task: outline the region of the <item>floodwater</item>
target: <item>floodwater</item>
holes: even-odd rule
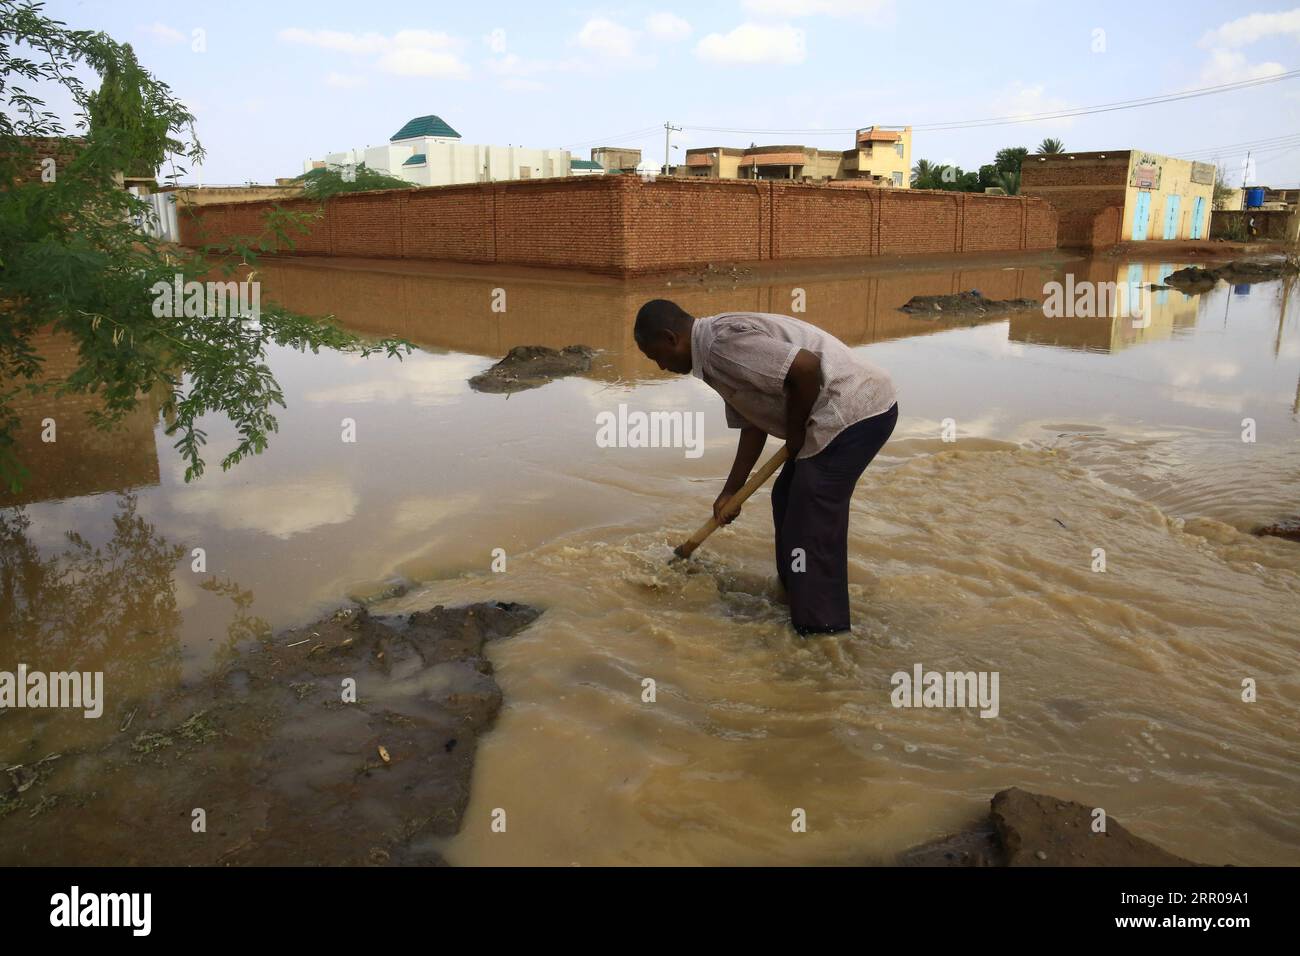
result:
[[[227,424],[209,423],[208,474],[192,484],[149,405],[109,437],[89,430],[74,403],[23,408],[23,454],[35,474],[18,499],[0,497],[0,635],[0,668],[105,670],[108,697],[102,721],[36,711],[0,713],[0,765],[102,741],[139,702],[201,674],[245,637],[310,621],[351,596],[387,613],[494,598],[546,608],[536,625],[491,650],[506,706],[479,750],[464,829],[442,849],[453,864],[853,863],[879,861],[976,819],[996,790],[1016,785],[1097,806],[1163,848],[1208,863],[1300,863],[1300,545],[1248,532],[1296,511],[1300,452],[1300,290],[1277,281],[1190,295],[1158,290],[1144,319],[911,316],[896,310],[910,296],[976,288],[991,298],[1038,297],[1053,278],[1154,282],[1185,262],[1039,261],[769,278],[619,282],[569,277],[420,271],[400,264],[261,263],[262,300],[336,317],[360,333],[402,335],[420,347],[402,362],[275,351],[271,364],[289,403],[267,452],[223,474],[217,463],[235,437]],[[769,497],[762,491],[684,567],[667,565],[670,548],[706,519],[735,447],[718,398],[696,379],[665,375],[637,354],[629,331],[637,306],[655,295],[674,298],[695,315],[739,308],[789,313],[802,289],[804,314],[894,374],[902,413],[893,439],[863,478],[853,505],[850,568],[854,634],[801,642],[774,598]],[[516,344],[585,344],[601,350],[592,373],[509,396],[474,393],[465,382]],[[999,714],[983,719],[975,708],[893,708],[891,674],[924,670],[998,672]],[[682,448],[600,448],[596,415],[627,410],[702,413],[702,455]],[[57,443],[36,439],[46,416],[59,422]],[[807,832],[791,831],[795,810],[806,813]]]

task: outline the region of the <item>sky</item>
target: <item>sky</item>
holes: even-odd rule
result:
[[[197,135],[209,155],[182,180],[213,185],[272,181],[302,173],[304,159],[384,142],[414,115],[437,114],[471,143],[569,149],[582,159],[597,145],[640,147],[652,163],[663,163],[666,121],[674,125],[672,163],[695,147],[799,144],[837,150],[850,148],[856,127],[948,124],[1098,106],[1276,75],[1300,68],[1300,6],[1192,0],[1175,4],[1017,0],[954,3],[883,0],[654,0],[648,3],[384,2],[154,2],[150,0],[49,0],[45,12],[77,29],[97,29],[133,46],[142,64],[168,84],[198,118]],[[1139,108],[995,126],[913,132],[913,157],[975,169],[1003,146],[1035,147],[1048,135],[1079,151],[1135,148],[1224,164],[1233,180],[1282,187],[1300,185],[1300,76],[1254,87]],[[1244,155],[1253,145],[1255,167],[1243,171]]]

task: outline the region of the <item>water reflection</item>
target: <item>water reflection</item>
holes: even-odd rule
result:
[[[143,396],[140,404],[110,433],[93,427],[86,414],[99,406],[95,396],[47,393],[33,395],[22,393],[8,405],[18,419],[14,452],[30,473],[18,494],[0,487],[0,508],[40,501],[70,498],[155,485],[159,482],[159,464],[153,436],[161,402],[156,394]],[[44,382],[59,382],[74,370],[78,361],[75,341],[68,335],[47,330],[33,334],[31,345],[44,361]]]
[[[650,767],[730,768],[735,740],[710,750],[710,734],[749,692],[756,726],[739,728],[752,747],[735,773],[767,786],[784,758],[791,780],[806,780],[808,746],[849,745],[818,771],[845,785],[845,806],[857,806],[864,764],[876,781],[897,781],[908,758],[860,749],[880,723],[863,696],[871,660],[835,686],[855,725],[825,692],[809,652],[779,643],[778,617],[758,587],[720,588],[708,574],[679,581],[685,597],[646,592],[628,566],[655,565],[668,531],[697,526],[735,446],[715,395],[694,379],[663,376],[631,343],[632,316],[645,299],[669,295],[696,315],[735,309],[791,313],[794,290],[803,290],[807,317],[889,368],[904,390],[906,415],[861,503],[853,571],[873,633],[857,652],[907,645],[928,662],[968,652],[1007,654],[1006,672],[1032,673],[1035,688],[1067,687],[1113,663],[1091,700],[1117,700],[1147,660],[1204,684],[1158,702],[1172,724],[1220,728],[1220,674],[1182,666],[1227,654],[1233,676],[1266,656],[1270,675],[1294,672],[1294,652],[1273,639],[1269,604],[1295,575],[1288,544],[1238,534],[1293,507],[1297,470],[1300,339],[1292,282],[1258,284],[1244,297],[1225,285],[1198,297],[1157,289],[1140,324],[1116,310],[1096,318],[924,316],[897,311],[910,297],[976,290],[993,299],[1042,298],[1048,280],[1159,284],[1179,264],[1098,261],[756,281],[639,282],[427,273],[401,266],[269,261],[259,266],[265,300],[336,317],[359,333],[404,336],[423,348],[402,362],[275,349],[269,361],[288,402],[267,452],[189,485],[152,406],[143,406],[110,436],[91,430],[75,400],[41,398],[21,408],[21,449],[34,475],[19,498],[0,498],[0,668],[104,669],[110,702],[101,723],[6,714],[0,722],[0,759],[29,760],[118,728],[132,710],[211,666],[243,639],[311,619],[349,595],[373,597],[401,578],[412,601],[443,600],[518,598],[549,605],[545,635],[511,642],[520,666],[501,668],[509,699],[521,705],[499,730],[507,762],[534,756],[542,773],[563,749],[602,769],[612,719],[631,726],[645,714],[625,708],[624,676],[674,659],[675,701],[704,700],[716,715],[683,717],[665,737],[675,754],[647,759],[640,724],[620,741],[628,779]],[[584,344],[603,350],[592,373],[512,397],[472,393],[466,381],[516,344]],[[674,449],[598,449],[594,416],[619,404],[705,412],[706,455],[691,461]],[[1274,782],[1241,779],[1246,764],[1274,773],[1294,723],[1273,714],[1264,744],[1252,722],[1233,745],[1261,749],[1221,768],[1222,820],[1259,840],[1236,800],[1290,809]],[[935,811],[914,795],[943,792],[954,815],[1000,781],[954,758],[953,768],[917,771],[911,798],[893,802],[924,832]],[[1055,755],[1053,787],[1073,772],[1048,717],[1027,714],[1016,738],[968,741],[999,768],[1031,754]],[[771,559],[761,507],[754,520],[719,535],[717,564],[738,581],[763,578]],[[1150,730],[1145,696],[1094,734],[1087,775],[1137,760],[1121,747]],[[649,842],[676,833],[683,783],[670,773],[659,794],[629,784],[628,817],[650,814]],[[1208,746],[1188,741],[1185,775],[1147,794],[1117,779],[1139,808],[1177,805]],[[1124,574],[1090,577],[1086,558],[1100,539]],[[769,735],[769,721],[812,712],[819,726]],[[227,422],[204,421],[212,450],[237,439]],[[951,415],[966,445],[944,446],[937,423]],[[1188,841],[1199,826],[1191,811],[1165,824]],[[561,776],[545,812],[570,798],[574,777]],[[508,552],[510,576],[488,572],[496,548]],[[45,418],[58,420],[58,443],[39,441]],[[340,442],[341,420],[356,421],[358,442]],[[1245,416],[1258,423],[1258,442],[1240,440]],[[41,342],[55,369],[67,343]],[[593,806],[610,795],[604,779],[590,784]],[[930,752],[941,755],[951,733],[936,729]],[[605,682],[609,693],[595,704],[579,695]],[[485,764],[485,801],[502,778]],[[506,290],[506,312],[492,311],[496,288]],[[205,550],[207,569],[193,569],[193,548]],[[1103,615],[1096,602],[1109,586],[1114,600]],[[1242,859],[1278,861],[1278,848]],[[1044,634],[1067,636],[1044,654]]]
[[[1085,282],[1092,283],[1094,288],[1109,286],[1118,290],[1119,295],[1109,296],[1097,315],[1048,317],[1041,312],[1022,312],[1011,316],[1008,335],[1013,341],[1070,349],[1108,353],[1171,338],[1181,330],[1187,330],[1196,326],[1200,297],[1169,288],[1150,290],[1150,286],[1163,286],[1166,278],[1180,266],[1156,263],[1118,263],[1102,260],[1091,260],[1068,267],[1075,285]],[[1143,290],[1135,296],[1131,290]]]
[[[1041,298],[1042,284],[1053,274],[1047,267],[935,270],[741,285],[710,280],[678,280],[671,285],[564,279],[498,278],[433,274],[382,265],[335,267],[309,261],[268,260],[258,265],[265,295],[284,306],[301,312],[335,315],[346,327],[365,334],[402,336],[426,349],[499,357],[515,345],[534,344],[557,348],[572,344],[586,344],[605,353],[591,375],[599,379],[648,380],[665,375],[637,351],[630,332],[637,309],[650,297],[670,297],[696,316],[738,310],[792,314],[795,288],[804,290],[807,310],[799,315],[854,346],[996,321],[987,317],[911,315],[898,311],[913,295],[941,295],[976,289],[992,299]],[[505,290],[505,312],[494,311],[498,288]]]

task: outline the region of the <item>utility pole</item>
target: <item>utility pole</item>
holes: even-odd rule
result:
[[[1245,192],[1247,176],[1249,169],[1251,154],[1249,150],[1243,167],[1242,186],[1242,203],[1241,208],[1244,212],[1246,208],[1246,196]]]
[[[681,127],[672,126],[670,122],[664,123],[665,133],[665,147],[663,171],[663,175],[668,175],[669,167],[670,135],[672,131],[681,131]]]

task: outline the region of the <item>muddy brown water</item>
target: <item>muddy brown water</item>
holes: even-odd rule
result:
[[[897,311],[910,297],[977,289],[990,298],[1040,297],[1052,278],[1155,282],[1185,264],[1039,260],[756,279],[678,277],[625,284],[577,277],[428,272],[379,263],[263,262],[263,297],[302,311],[331,313],[360,333],[404,335],[421,348],[402,362],[276,351],[271,361],[289,402],[268,452],[223,474],[215,464],[234,437],[225,423],[209,423],[210,472],[193,484],[147,404],[111,437],[87,429],[74,402],[20,408],[33,480],[18,498],[0,499],[0,666],[105,671],[104,717],[35,710],[0,712],[0,768],[103,744],[128,716],[180,682],[197,680],[247,637],[312,621],[351,596],[386,614],[498,598],[546,609],[535,625],[490,650],[506,705],[478,750],[465,826],[437,849],[453,864],[830,863],[880,861],[977,818],[993,792],[1014,785],[1103,808],[1134,832],[1177,854],[1212,863],[1300,863],[1300,545],[1248,533],[1297,510],[1300,464],[1300,307],[1286,282],[1153,294],[1148,318],[918,317]],[[663,375],[633,347],[630,321],[642,300],[665,294],[697,314],[741,308],[790,313],[801,289],[807,317],[892,371],[902,414],[894,438],[860,484],[853,508],[850,572],[855,628],[851,637],[799,641],[774,598],[768,497],[762,492],[685,567],[666,564],[670,549],[706,517],[735,447],[718,399],[698,380]],[[466,381],[518,344],[598,348],[592,372],[512,396],[474,393]],[[927,670],[999,672],[1000,710],[892,708],[890,676],[919,664]],[[627,410],[701,412],[705,428],[698,458],[687,449],[599,447],[597,415]],[[26,805],[0,826],[3,862],[37,861],[20,836]],[[94,859],[95,804],[34,810],[78,814],[86,859]],[[44,417],[60,422],[56,444],[37,438]],[[805,811],[808,832],[791,832],[794,811]],[[356,421],[356,442],[342,441],[343,419]],[[1241,701],[1245,679],[1257,684],[1258,701]]]

